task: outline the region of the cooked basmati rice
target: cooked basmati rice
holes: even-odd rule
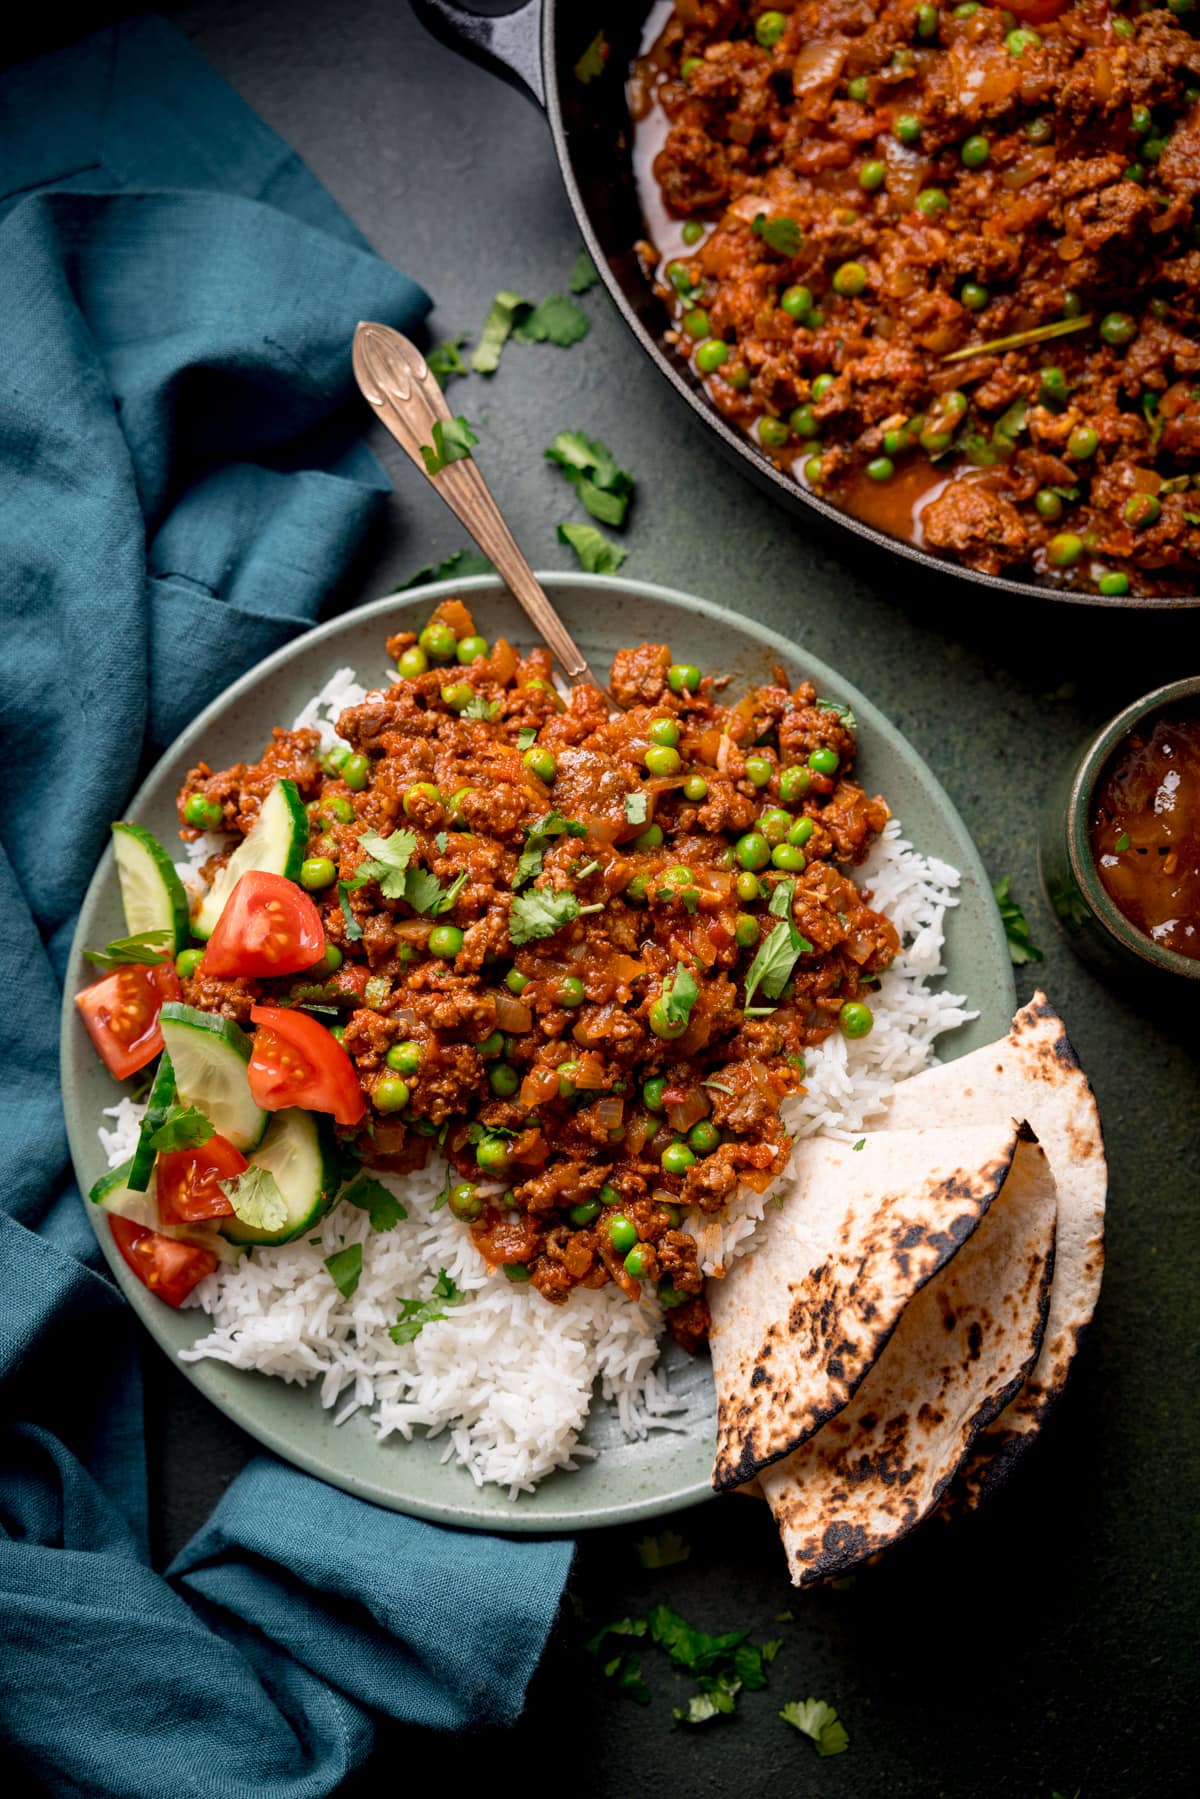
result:
[[[408,1217],[388,1232],[375,1232],[365,1211],[337,1205],[308,1239],[256,1252],[206,1278],[188,1300],[210,1316],[213,1328],[180,1359],[210,1358],[292,1382],[313,1383],[337,1425],[365,1408],[379,1437],[446,1436],[445,1456],[467,1467],[477,1484],[496,1483],[516,1498],[556,1468],[571,1469],[596,1452],[578,1440],[598,1396],[627,1438],[644,1437],[650,1429],[680,1428],[685,1402],[672,1394],[657,1364],[664,1320],[652,1296],[634,1306],[611,1284],[597,1291],[576,1289],[562,1307],[488,1269],[465,1229],[435,1203],[445,1181],[445,1159],[434,1156],[426,1169],[401,1177],[379,1176],[407,1207]],[[941,974],[945,911],[956,904],[957,870],[917,853],[892,819],[858,875],[901,934],[903,950],[879,983],[870,1035],[850,1042],[837,1032],[807,1056],[804,1093],[786,1104],[785,1121],[797,1138],[822,1133],[848,1140],[880,1109],[893,1084],[933,1062],[933,1040],[971,1018],[960,996],[930,991]],[[718,1221],[694,1212],[686,1223],[700,1243],[701,1267],[710,1274],[748,1250],[768,1196],[744,1192]],[[403,1299],[428,1299],[442,1269],[465,1297],[403,1346],[389,1337]],[[365,695],[352,670],[340,669],[295,721],[320,730],[323,748],[334,746],[337,713]],[[111,1167],[131,1155],[143,1107],[125,1098],[104,1113],[114,1124],[99,1131]],[[326,1258],[352,1242],[363,1245],[362,1273],[352,1297],[343,1299],[325,1267]],[[200,840],[188,851],[187,884],[221,840]]]

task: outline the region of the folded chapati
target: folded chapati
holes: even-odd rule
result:
[[[846,1405],[791,1455],[763,1470],[758,1480],[780,1528],[794,1585],[803,1586],[843,1571],[900,1539],[937,1505],[980,1430],[1011,1400],[1035,1362],[1044,1335],[1054,1254],[1056,1199],[1047,1161],[1039,1146],[1024,1135],[1014,1141],[1008,1173],[963,1245],[909,1300],[890,1338]],[[804,1196],[797,1191],[788,1204],[800,1210]]]
[[[889,1101],[884,1125],[899,1129],[974,1126],[1003,1115],[1026,1118],[1045,1150],[1056,1183],[1058,1208],[1054,1273],[1047,1323],[1039,1358],[1021,1391],[978,1441],[954,1491],[953,1499],[974,1506],[1032,1439],[1064,1383],[1082,1333],[1094,1312],[1103,1273],[1107,1166],[1096,1101],[1057,1013],[1041,991],[1016,1016],[1008,1038],[950,1063],[932,1068],[897,1086]]]
[[[1003,1113],[989,1123],[951,1129],[870,1132],[857,1147],[818,1137],[798,1144],[787,1180],[757,1231],[755,1250],[708,1287],[712,1318],[710,1342],[718,1404],[714,1489],[735,1489],[797,1448],[846,1407],[882,1353],[913,1297],[959,1253],[1011,1176],[1022,1134],[1011,1116]]]

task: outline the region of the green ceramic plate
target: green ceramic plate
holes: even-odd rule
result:
[[[265,1446],[312,1473],[381,1505],[459,1526],[550,1533],[652,1517],[708,1498],[715,1411],[708,1364],[671,1350],[664,1356],[674,1387],[689,1398],[686,1429],[627,1444],[604,1406],[595,1407],[584,1440],[601,1453],[572,1473],[556,1473],[515,1503],[441,1459],[445,1441],[377,1442],[364,1412],[336,1429],[314,1392],[211,1362],[180,1365],[203,1394]],[[956,1057],[1004,1034],[1016,1003],[1005,939],[982,867],[963,823],[919,755],[865,697],[824,663],[745,620],[683,594],[622,579],[548,574],[543,582],[593,666],[603,670],[619,647],[644,640],[670,642],[708,668],[729,671],[742,685],[765,679],[776,662],[853,705],[860,722],[860,770],[867,787],[883,791],[914,843],[962,871],[961,903],[948,917],[948,986],[967,993],[980,1018],[939,1042],[943,1057]],[[496,577],[480,577],[386,598],[312,632],[236,682],[177,740],[131,803],[127,813],[169,843],[176,828],[174,796],[189,766],[202,757],[215,767],[258,756],[273,724],[289,723],[338,666],[352,666],[363,684],[386,683],[385,637],[400,629],[420,627],[437,599],[466,594],[484,635],[529,643],[530,629]],[[71,996],[93,976],[80,946],[105,942],[125,930],[111,849],[103,858],[86,896],[66,977],[61,1059],[65,1109],[76,1174],[85,1193],[105,1168],[96,1132],[101,1110],[118,1096],[77,1019]],[[202,1313],[169,1311],[129,1274],[96,1215],[100,1245],[127,1297],[158,1344],[173,1357],[207,1328]]]

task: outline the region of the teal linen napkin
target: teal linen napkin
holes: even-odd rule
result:
[[[67,1158],[57,1074],[58,981],[82,891],[145,762],[236,675],[305,629],[331,601],[387,490],[384,476],[359,439],[347,345],[359,316],[417,328],[430,303],[418,287],[378,260],[303,165],[164,22],[143,18],[0,77],[0,632],[0,721],[6,789],[0,820],[0,983],[7,1015],[0,1125],[0,1731],[12,1755],[56,1793],[314,1796],[334,1793],[370,1752],[374,1713],[448,1730],[516,1717],[560,1600],[571,1546],[457,1534],[379,1510],[263,1456],[251,1463],[164,1577],[149,1566],[141,1398],[131,1317],[100,1264]]]

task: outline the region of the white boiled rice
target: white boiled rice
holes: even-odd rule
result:
[[[566,1306],[550,1306],[535,1291],[488,1272],[468,1233],[435,1201],[445,1181],[445,1159],[434,1155],[425,1171],[380,1179],[403,1200],[409,1216],[387,1233],[373,1231],[366,1213],[343,1203],[306,1239],[249,1255],[200,1282],[189,1301],[209,1314],[213,1327],[181,1359],[211,1358],[301,1384],[313,1383],[338,1424],[364,1408],[379,1436],[445,1435],[446,1452],[470,1471],[477,1484],[497,1483],[515,1497],[556,1468],[571,1468],[595,1452],[578,1441],[598,1389],[627,1437],[643,1437],[650,1428],[678,1428],[681,1406],[656,1368],[663,1317],[653,1298],[633,1306],[612,1284],[598,1291],[575,1290]],[[892,819],[857,876],[897,927],[904,947],[871,1000],[875,1023],[869,1036],[849,1042],[837,1032],[807,1056],[804,1094],[787,1103],[784,1118],[797,1138],[822,1133],[848,1140],[879,1110],[893,1084],[933,1062],[933,1039],[969,1019],[962,997],[929,990],[941,973],[945,910],[956,904],[957,870],[916,853]],[[687,1223],[699,1240],[702,1268],[711,1273],[747,1250],[768,1195],[739,1194],[719,1222],[693,1212]],[[408,1344],[395,1345],[388,1334],[404,1299],[428,1299],[443,1268],[466,1297]],[[320,730],[323,748],[333,747],[337,714],[365,694],[351,669],[340,669],[295,721]],[[104,1114],[115,1122],[99,1133],[111,1167],[131,1155],[143,1107],[125,1098]],[[355,1241],[363,1247],[362,1274],[353,1296],[343,1300],[324,1265],[327,1256]],[[180,870],[190,886],[220,839],[199,839]]]

